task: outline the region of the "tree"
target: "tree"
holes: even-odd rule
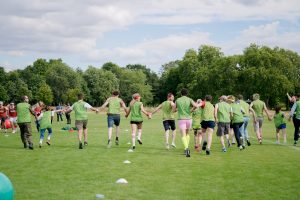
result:
[[[47,85],[44,81],[40,86],[36,95],[36,98],[41,101],[43,101],[46,105],[50,105],[53,101],[53,94],[51,89],[49,85]]]

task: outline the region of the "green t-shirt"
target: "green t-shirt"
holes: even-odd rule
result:
[[[201,128],[201,124],[200,126],[201,121],[202,109],[198,108],[192,112],[192,127],[193,129],[197,129]]]
[[[31,106],[27,103],[24,102],[22,103],[17,104],[17,111],[18,115],[17,119],[18,123],[29,123],[31,122],[30,109]]]
[[[218,102],[218,110],[217,114],[218,120],[219,122],[228,123],[230,122],[230,105],[228,103],[224,102],[220,102],[219,104]]]
[[[264,106],[264,102],[260,100],[256,100],[252,102],[253,106],[252,107],[255,112],[256,116],[262,118],[263,118],[263,112]]]
[[[202,120],[205,121],[215,121],[214,116],[214,107],[210,102],[206,101],[205,103],[205,107],[202,110]]]
[[[240,123],[244,121],[243,117],[242,106],[240,104],[234,103],[232,104],[231,105],[233,115],[232,122],[233,123]]]
[[[75,120],[86,120],[88,119],[87,110],[86,106],[84,105],[88,104],[82,100],[79,100],[79,101],[73,104],[72,107],[72,108],[75,112]]]
[[[246,117],[250,117],[250,115],[249,111],[250,105],[246,102],[244,100],[240,100],[240,104],[242,107],[244,111],[245,112],[243,116]]]
[[[286,122],[285,117],[283,112],[280,112],[274,115],[274,123],[276,128],[277,128],[282,124],[286,124]]]
[[[296,103],[296,111],[295,109],[296,118],[299,119],[300,117],[300,101],[299,99]]]
[[[162,110],[163,116],[163,120],[173,120],[175,119],[173,110],[171,104],[171,102],[169,101],[164,101],[162,104]]]
[[[111,114],[120,114],[121,103],[122,101],[120,98],[116,97],[111,97],[109,100],[108,109],[108,113]]]
[[[51,112],[53,111],[46,111],[42,113],[44,114],[43,115],[40,121],[40,129],[52,128],[51,119]]]
[[[191,119],[191,112],[190,110],[192,103],[193,100],[190,98],[186,96],[183,96],[179,98],[176,101],[176,106],[178,110],[178,118],[179,120],[184,119]]]
[[[142,122],[143,120],[142,116],[141,107],[143,105],[142,102],[136,101],[133,103],[134,104],[130,106],[131,112],[131,121]]]

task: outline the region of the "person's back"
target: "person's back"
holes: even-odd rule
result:
[[[86,120],[88,119],[87,112],[87,108],[85,108],[85,104],[87,103],[82,100],[80,100],[78,101],[77,102],[73,104],[73,109],[75,112],[75,119],[78,120]]]
[[[31,121],[30,111],[29,108],[30,110],[30,105],[28,103],[22,102],[23,103],[18,103],[17,106],[18,119],[18,123],[30,123]]]
[[[192,123],[192,127],[195,128],[200,128],[201,119],[202,113],[202,109],[198,108],[196,108],[192,113],[192,121],[193,119]]]
[[[41,120],[40,121],[40,129],[52,128],[50,127],[52,127],[51,122],[51,115],[52,111],[45,111],[44,113],[43,111],[43,116]]]
[[[277,112],[279,113],[275,113],[274,118],[274,123],[276,128],[280,126],[281,124],[285,124],[286,123],[285,116],[283,112]]]
[[[297,99],[299,100],[295,102],[296,106],[295,113],[297,119],[300,119],[300,99]]]
[[[255,112],[256,116],[262,118],[263,118],[263,112],[265,103],[262,101],[258,99],[252,102],[253,107],[252,105],[252,107]]]
[[[120,114],[121,102],[123,101],[118,97],[110,97],[109,99],[108,110],[108,114]]]
[[[141,108],[142,102],[136,101],[134,102],[130,105],[131,113],[131,121],[137,121],[135,122],[143,121],[142,115],[141,112]]]
[[[224,102],[220,102],[219,104],[218,102],[218,110],[217,114],[218,120],[219,122],[228,123],[230,122],[230,105],[228,103]]]
[[[244,111],[244,117],[250,117],[250,115],[249,111],[250,105],[246,102],[243,100],[238,100],[240,101],[240,105],[241,105]]]
[[[205,107],[203,108],[202,115],[202,120],[205,121],[215,121],[214,116],[214,106],[210,103],[212,102],[206,101],[205,103]]]
[[[235,103],[231,104],[231,106],[233,115],[232,122],[235,123],[242,123],[244,121],[243,116],[242,109],[241,105],[237,103]]]
[[[162,110],[163,116],[163,120],[173,120],[175,119],[173,109],[170,101],[166,100],[168,101],[164,101],[162,104]]]
[[[176,106],[178,110],[178,119],[191,119],[191,111],[190,111],[192,99],[190,99],[190,98],[186,96],[183,96],[179,98],[176,101]]]

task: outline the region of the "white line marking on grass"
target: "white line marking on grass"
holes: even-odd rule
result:
[[[278,145],[285,146],[296,150],[300,151],[300,147],[292,146],[287,144],[279,143],[281,144],[276,144]],[[269,140],[263,139],[263,141],[267,141],[266,142],[271,144],[275,144],[276,143]]]

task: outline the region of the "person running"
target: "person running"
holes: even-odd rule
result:
[[[8,107],[8,113],[11,126],[12,130],[12,133],[16,133],[17,121],[17,113],[15,104],[12,101]]]
[[[224,138],[224,134],[225,136],[229,145],[230,143],[229,139],[230,123],[230,115],[231,109],[230,105],[226,102],[227,98],[225,95],[224,95],[219,98],[220,102],[215,105],[215,109],[214,113],[216,121],[218,128],[216,133],[220,140],[222,147],[222,152],[226,152],[227,151],[225,145]]]
[[[192,127],[194,131],[194,147],[197,152],[200,152],[201,148],[202,140],[203,138],[201,130],[201,124],[202,109],[198,108],[193,108],[192,113]],[[197,102],[199,104],[203,101],[200,99],[198,99]]]
[[[171,146],[174,148],[176,148],[175,142],[176,136],[176,129],[174,111],[175,105],[174,100],[174,96],[172,93],[168,93],[167,98],[167,100],[160,104],[152,113],[152,115],[154,114],[161,109],[162,111],[163,124],[165,132],[165,141],[166,149],[168,149],[170,148],[169,141],[169,132],[171,129],[172,133],[172,141]]]
[[[42,101],[39,101],[35,106],[34,110],[35,114],[37,117],[35,122],[38,133],[40,130],[40,123],[38,119],[38,118],[42,111],[42,106],[43,108],[44,104]]]
[[[6,134],[6,130],[7,132],[6,128],[5,121],[7,118],[7,108],[4,106],[2,101],[0,101],[0,113],[1,125],[1,129],[3,129]]]
[[[126,106],[124,102],[120,97],[119,99],[119,92],[117,91],[113,91],[112,96],[108,98],[105,102],[100,108],[100,109],[105,107],[108,105],[107,119],[108,127],[108,148],[112,147],[111,146],[111,141],[113,125],[117,126],[116,127],[116,135],[115,144],[118,145],[119,145],[119,141],[120,125],[120,108],[123,108],[126,114]]]
[[[151,113],[149,113],[145,110],[142,102],[140,101],[141,97],[139,93],[135,93],[134,95],[133,93],[132,99],[129,106],[129,110],[127,112],[125,116],[127,118],[129,115],[130,113],[130,121],[132,132],[132,149],[135,150],[136,146],[135,147],[136,133],[138,130],[138,142],[141,146],[142,144],[142,139],[141,141],[142,131],[142,126],[143,120],[142,113],[144,113],[150,120],[151,116]]]
[[[88,121],[88,115],[87,110],[89,109],[96,112],[97,113],[100,111],[84,101],[84,97],[83,93],[80,93],[76,96],[78,97],[78,101],[73,104],[68,110],[65,110],[65,113],[68,113],[74,110],[75,112],[75,125],[78,131],[78,137],[79,145],[79,149],[83,149],[82,138],[82,133],[84,136],[84,145],[87,146],[88,144],[87,140],[88,138],[88,131],[87,127]]]
[[[182,96],[176,100],[175,108],[177,108],[178,112],[178,118],[179,128],[181,133],[182,141],[184,146],[185,154],[186,157],[190,157],[189,142],[190,140],[189,131],[191,128],[192,124],[191,107],[199,107],[199,104],[195,103],[192,99],[187,96],[188,95],[188,91],[185,87],[181,90],[181,94]]]
[[[44,135],[46,130],[48,131],[48,135],[46,144],[49,146],[51,145],[51,142],[50,142],[52,134],[52,124],[54,116],[54,113],[61,112],[62,112],[62,110],[58,110],[52,111],[50,106],[48,104],[45,109],[46,110],[42,110],[41,114],[39,115],[38,119],[40,122],[40,135],[39,146],[41,149],[44,138]]]
[[[264,110],[267,115],[268,119],[271,121],[270,115],[265,103],[264,102],[260,100],[260,95],[256,93],[257,94],[253,94],[253,101],[250,105],[250,109],[251,107],[254,111],[257,118],[257,120],[253,122],[254,126],[254,130],[256,133],[256,134],[259,144],[262,144],[262,131],[263,131],[262,127],[264,116],[263,117],[263,112]]]
[[[202,128],[202,134],[207,134],[207,143],[206,140],[203,144],[202,149],[206,151],[206,155],[210,155],[211,154],[210,150],[211,152],[212,135],[214,130],[215,125],[215,121],[216,119],[214,115],[214,107],[211,103],[212,99],[212,96],[210,95],[206,95],[205,98],[204,107],[202,107],[202,120],[201,124]]]
[[[291,110],[289,120],[290,121],[294,116],[295,114],[295,118],[294,127],[295,128],[294,135],[294,145],[297,145],[299,137],[300,118],[300,92],[297,96],[297,100],[294,104]]]
[[[18,125],[20,129],[21,137],[24,147],[24,148],[28,148],[27,147],[31,150],[33,150],[34,149],[32,140],[31,125],[31,116],[30,114],[34,115],[35,119],[37,118],[29,103],[29,99],[28,96],[23,96],[22,98],[23,102],[17,104],[18,121]]]
[[[236,140],[238,148],[241,150],[242,150],[246,147],[243,144],[243,139],[240,131],[240,127],[242,126],[244,122],[243,115],[245,112],[242,107],[239,103],[238,101],[235,101],[235,97],[233,95],[229,95],[227,99],[231,107],[231,111],[230,113],[232,121],[232,125]]]
[[[247,128],[250,118],[250,111],[253,115],[254,122],[256,120],[256,116],[254,111],[250,106],[248,103],[243,100],[243,95],[239,94],[241,95],[238,95],[238,100],[244,111],[243,117],[244,121],[244,122],[240,129],[241,135],[242,135],[244,144],[242,145],[245,145],[245,140],[248,146],[251,146],[250,139]]]
[[[280,139],[279,141],[280,135],[280,130],[282,131],[284,143],[285,145],[287,140],[286,129],[286,124],[285,115],[281,110],[281,106],[277,105],[275,108],[275,113],[273,117],[276,130],[276,144],[280,144]]]

